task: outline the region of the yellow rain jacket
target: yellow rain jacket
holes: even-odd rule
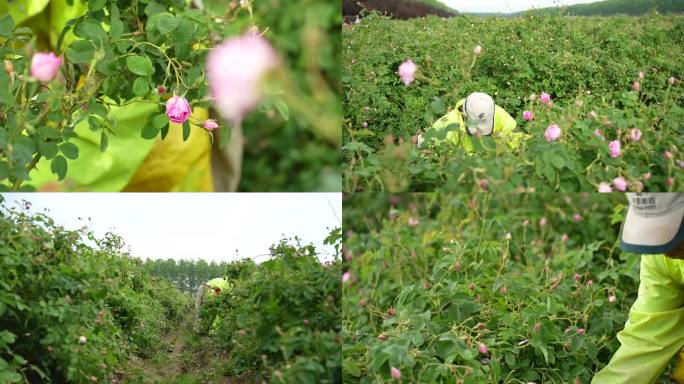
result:
[[[662,255],[643,255],[641,260],[640,283],[637,299],[631,308],[628,319],[623,330],[616,334],[621,346],[611,359],[608,365],[598,372],[592,380],[592,384],[649,384],[654,382],[675,355],[679,354],[678,362],[672,377],[678,383],[684,383],[684,354],[681,350],[684,345],[684,260],[673,259]]]
[[[74,128],[79,137],[71,141],[79,147],[79,159],[68,161],[68,169],[65,179],[60,182],[50,169],[50,160],[42,159],[31,173],[29,183],[41,191],[213,191],[211,167],[211,147],[209,134],[201,128],[191,124],[191,133],[188,141],[182,142],[182,126],[172,123],[165,141],[158,138],[149,141],[139,136],[149,114],[159,111],[162,107],[151,103],[140,102],[121,107],[111,107],[110,116],[119,120],[115,135],[109,135],[109,147],[104,153],[99,151],[100,133],[90,131],[86,120]],[[60,33],[68,21],[85,13],[87,6],[80,0],[74,0],[74,6],[67,5],[66,0],[16,0],[10,3],[0,0],[0,14],[9,13],[14,19],[16,24],[23,24],[36,31],[38,50],[50,50],[55,47]],[[208,110],[200,108],[193,108],[193,117],[201,121],[208,118]],[[67,47],[76,38],[71,31],[65,36],[63,47]]]
[[[446,135],[446,139],[442,141],[438,141],[438,143],[446,142],[456,146],[461,146],[469,153],[474,153],[474,148],[472,142],[472,136],[466,131],[464,119],[460,111],[466,99],[461,99],[456,105],[454,109],[450,111],[439,119],[433,124],[432,128],[438,130],[444,129],[451,125],[456,124],[460,127],[458,130],[449,131]],[[507,143],[510,149],[514,149],[518,147],[522,141],[529,136],[521,132],[513,132],[517,125],[515,120],[501,107],[495,105],[494,128],[492,132],[492,137],[496,139],[501,139]]]

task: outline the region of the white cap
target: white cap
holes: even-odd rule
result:
[[[487,94],[479,92],[475,92],[466,97],[463,108],[468,120],[475,120],[478,122],[476,127],[467,127],[467,132],[472,135],[478,131],[483,135],[491,135],[493,131],[494,126],[495,104],[493,98]]]
[[[630,205],[623,226],[620,241],[620,246],[624,251],[637,253],[654,254],[664,253],[675,249],[684,239],[684,227],[682,222],[684,217],[684,194],[680,193],[626,193]]]

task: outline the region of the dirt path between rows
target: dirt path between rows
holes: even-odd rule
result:
[[[250,378],[231,378],[223,374],[228,359],[226,354],[217,353],[208,336],[198,336],[194,330],[193,316],[190,314],[161,340],[161,349],[156,355],[146,359],[134,356],[128,361],[118,383],[145,384],[249,384],[258,382]]]

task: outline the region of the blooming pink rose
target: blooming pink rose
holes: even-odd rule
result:
[[[479,352],[482,354],[486,354],[488,353],[488,349],[486,345],[484,343],[480,343],[479,346]]]
[[[481,45],[477,45],[473,50],[473,52],[476,56],[481,54],[483,49]]]
[[[402,63],[399,67],[398,73],[402,80],[406,86],[410,85],[415,79],[415,73],[417,70],[417,65],[413,61],[409,59]]]
[[[166,114],[171,122],[182,124],[187,120],[191,113],[191,108],[187,101],[184,97],[174,96],[168,100],[166,104]]]
[[[605,182],[601,182],[599,185],[598,190],[598,192],[604,193],[608,193],[612,192],[612,189],[609,183]]]
[[[616,296],[614,295],[610,295],[608,299],[608,300],[610,303],[614,303],[616,300]]]
[[[628,183],[623,177],[619,176],[613,180],[613,183],[615,187],[618,191],[624,192],[626,189],[628,185]]]
[[[561,238],[562,243],[563,242],[567,242],[567,241],[569,238],[568,234],[566,233],[564,233]]]
[[[544,137],[548,142],[557,140],[560,136],[561,135],[561,131],[560,127],[556,124],[555,124],[548,127],[547,128],[545,132]]]
[[[540,100],[542,104],[546,104],[551,101],[551,98],[549,94],[545,92],[543,92],[540,97]]]
[[[365,120],[362,124],[363,129],[364,128],[367,128],[368,126],[368,124]]]
[[[603,135],[603,134],[600,129],[596,128],[594,132],[594,135],[602,140],[606,140],[605,139]]]
[[[31,76],[42,82],[48,82],[55,77],[62,63],[62,58],[56,56],[53,52],[43,53],[38,52],[33,55],[31,66]]]
[[[614,140],[609,143],[610,155],[611,158],[616,158],[620,156],[621,154],[621,144],[618,140]]]
[[[578,328],[576,331],[577,334],[580,335],[580,336],[585,334],[585,329],[583,328]]]
[[[668,177],[666,180],[666,185],[668,186],[672,186],[674,183],[674,178],[672,177]]]
[[[578,222],[582,220],[582,218],[580,214],[579,213],[575,213],[573,216],[573,221]]]
[[[242,36],[230,38],[213,49],[209,54],[207,60],[207,77],[214,104],[220,114],[235,125],[239,125],[243,118],[257,106],[263,95],[262,88],[260,83],[267,72],[275,68],[278,64],[278,56],[268,41],[259,35],[250,32]]]
[[[592,110],[592,111],[589,112],[589,117],[594,118],[598,117],[597,116],[597,113],[596,112]]]
[[[79,340],[79,344],[85,344],[87,342],[87,338],[84,336],[80,336],[78,342]]]
[[[349,281],[351,276],[349,272],[344,272],[342,276],[342,282],[346,282]]]
[[[408,225],[411,226],[417,226],[419,224],[419,220],[417,218],[411,217],[408,220]]]
[[[645,76],[644,72],[640,71],[638,74],[639,79],[643,79]]]
[[[652,175],[651,172],[647,172],[643,174],[643,176],[644,180],[648,180],[650,179]]]
[[[400,370],[394,367],[391,367],[391,376],[393,379],[397,379],[397,380],[401,378],[401,374]]]
[[[533,113],[530,111],[524,111],[523,116],[524,120],[529,121],[531,121],[533,118]]]
[[[214,120],[213,119],[209,119],[203,122],[203,128],[208,129],[206,130],[212,131],[219,127],[218,123]]]
[[[488,179],[484,178],[479,181],[479,184],[482,189],[488,189],[489,183]]]
[[[634,128],[629,131],[629,137],[631,141],[639,141],[641,138],[642,133],[641,133],[640,129],[636,128]]]
[[[539,224],[542,228],[543,227],[547,224],[547,219],[544,217],[542,217],[539,222]]]

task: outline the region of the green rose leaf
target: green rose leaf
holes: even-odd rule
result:
[[[105,132],[104,129],[101,134],[100,143],[100,150],[101,152],[105,152],[108,147],[108,137]]]
[[[74,144],[69,142],[66,142],[60,145],[60,152],[66,157],[73,160],[78,158],[79,151],[78,147]]]
[[[159,131],[159,129],[155,127],[153,123],[153,119],[148,118],[147,122],[146,123],[141,132],[141,137],[145,139],[153,139],[158,135]]]
[[[183,124],[183,141],[187,141],[188,137],[189,139],[190,131],[190,127],[189,120],[186,120]]]
[[[70,44],[69,48],[66,54],[67,58],[74,63],[89,63],[94,56],[95,50],[93,45],[89,41],[83,40],[77,40]]]
[[[66,175],[67,169],[67,162],[65,157],[61,155],[57,155],[51,162],[51,171],[57,175],[59,181],[63,180]]]
[[[141,96],[145,95],[149,92],[149,88],[147,78],[145,77],[138,77],[134,82],[133,87],[133,91],[135,95]]]
[[[169,120],[167,115],[163,113],[156,115],[153,119],[153,123],[154,127],[160,129],[168,125],[169,124]]]
[[[144,76],[149,76],[154,73],[154,69],[151,62],[149,58],[142,56],[130,56],[126,58],[126,64],[129,70],[133,73],[137,75]]]
[[[175,30],[178,25],[178,22],[175,16],[167,12],[163,12],[161,13],[157,13],[150,17],[148,21],[147,28],[152,30],[156,29],[162,34],[166,34]]]
[[[12,30],[14,26],[14,21],[10,14],[8,14],[1,18],[0,19],[0,36],[8,38],[11,38],[12,34]]]
[[[102,46],[107,39],[107,35],[102,27],[99,22],[94,19],[87,18],[78,24],[74,30],[75,35],[87,40],[99,42]]]
[[[124,30],[124,25],[122,21],[118,19],[115,19],[111,21],[110,26],[110,30],[109,32],[112,38],[116,39],[120,37],[123,34]]]
[[[46,158],[47,159],[51,159],[55,156],[56,156],[58,152],[58,148],[57,145],[51,142],[40,142],[38,145],[40,155]]]
[[[101,9],[105,6],[106,0],[89,0],[88,3],[88,7],[90,11],[97,11]]]

